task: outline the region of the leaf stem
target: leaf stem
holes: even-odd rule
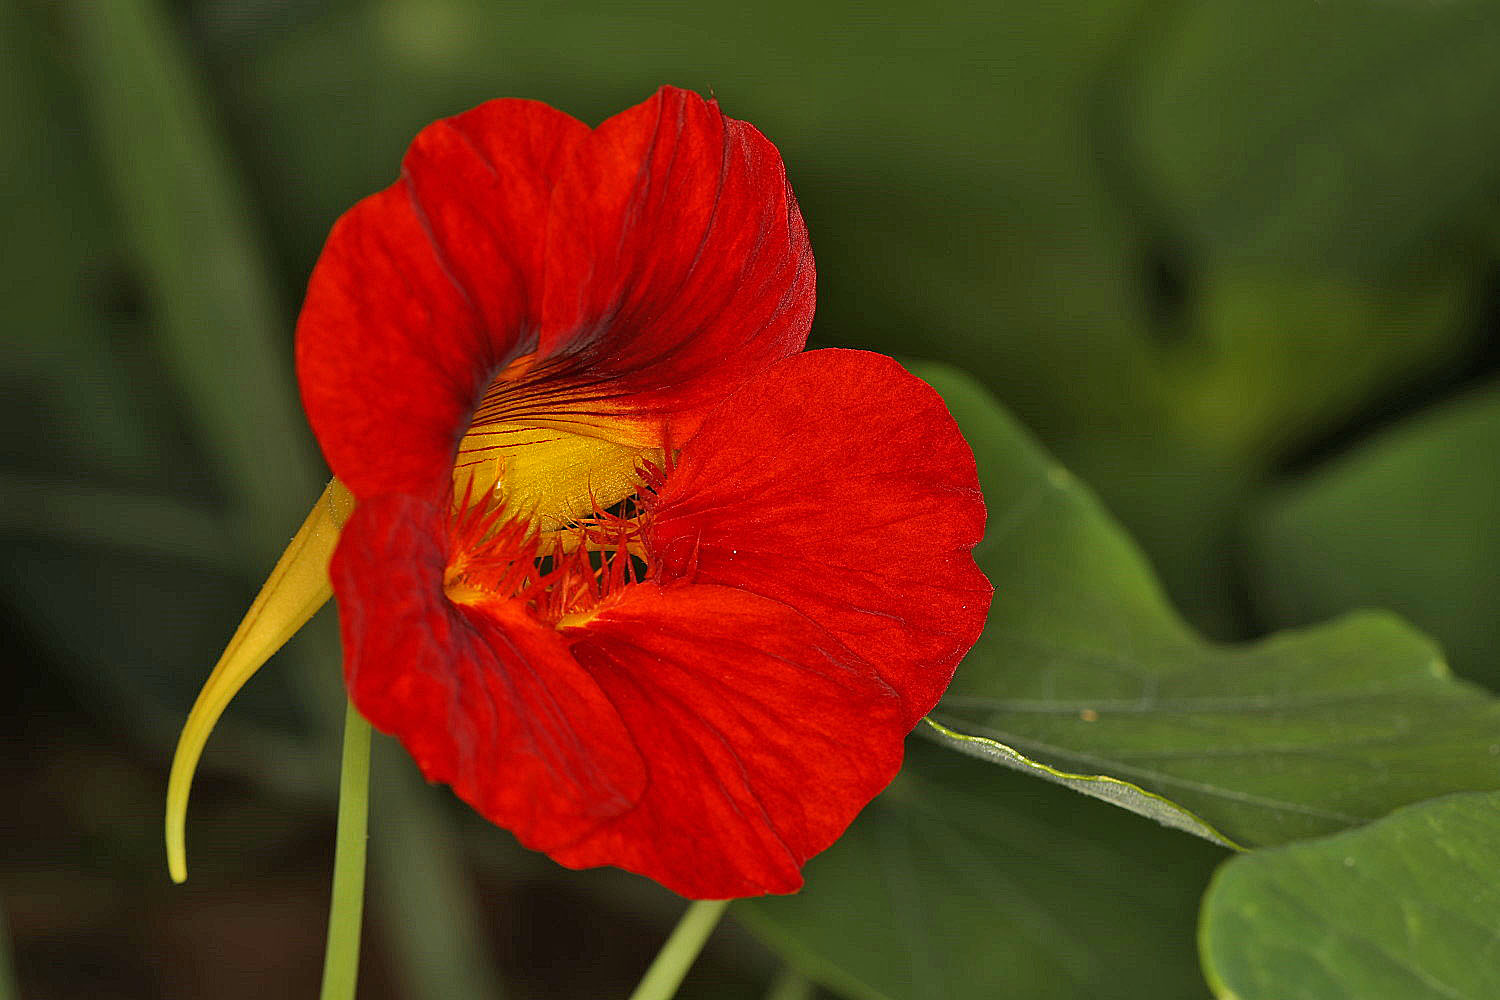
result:
[[[728,900],[696,901],[690,905],[631,996],[630,1000],[671,1000],[728,905]]]
[[[362,922],[366,860],[371,727],[350,702],[347,706],[344,731],[332,896],[320,1000],[353,1000],[356,986]]]

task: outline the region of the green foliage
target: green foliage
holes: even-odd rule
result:
[[[63,98],[68,79],[36,23],[13,3],[0,5],[0,47],[8,56],[0,62],[0,126],[6,135],[29,139],[0,144],[0,173],[7,181],[0,202],[0,229],[9,248],[25,249],[27,266],[0,268],[0,292],[6,304],[7,336],[0,340],[0,386],[0,430],[8,473],[56,476],[57,467],[95,475],[160,470],[159,456],[169,448],[167,414],[133,395],[127,376],[151,378],[151,366],[131,356],[132,336],[142,332],[120,315],[121,249],[73,110]]]
[[[1222,846],[1236,849],[1240,846],[1196,815],[1164,796],[1148,791],[1133,783],[1105,774],[1084,774],[1070,773],[1028,757],[1013,748],[990,737],[959,732],[941,724],[928,716],[918,731],[960,753],[1032,775],[1149,818],[1167,827],[1190,833]]]
[[[1176,803],[1239,845],[1258,846],[1322,834],[1381,816],[1398,806],[1449,791],[1500,788],[1500,759],[1492,751],[1500,724],[1500,701],[1450,676],[1435,645],[1390,616],[1368,614],[1234,648],[1206,643],[1175,615],[1139,552],[1100,508],[1086,488],[1050,459],[971,381],[939,369],[928,371],[974,446],[991,520],[976,556],[997,590],[986,634],[964,663],[934,718],[959,733],[992,739],[1058,771],[1122,779]],[[1138,798],[1131,807],[1155,815],[1158,803]]]
[[[1388,607],[1398,611],[1441,639],[1457,672],[1500,690],[1500,531],[1500,388],[1493,387],[1400,424],[1346,455],[1265,496],[1250,519],[1249,542],[1257,606],[1273,624],[1296,624],[1359,607]]]
[[[85,106],[125,229],[158,320],[155,330],[197,431],[204,437],[213,464],[241,508],[234,511],[249,532],[245,547],[267,561],[279,554],[287,524],[296,524],[321,485],[309,438],[299,418],[271,274],[256,242],[248,204],[213,128],[204,96],[166,15],[151,3],[124,1],[103,5],[64,5],[65,28],[77,54]]]
[[[0,473],[0,594],[37,640],[49,646],[87,703],[157,748],[171,745],[178,713],[201,681],[206,659],[232,627],[247,584],[235,578],[245,562],[227,519],[204,499],[216,489],[183,429],[170,374],[172,351],[161,348],[143,314],[142,287],[155,288],[151,262],[138,258],[112,206],[135,199],[106,197],[102,182],[113,174],[89,158],[79,109],[63,99],[73,88],[40,18],[11,3],[0,5],[0,48],[16,57],[0,60],[0,115],[8,134],[32,139],[0,145],[5,174],[28,195],[3,199],[3,229],[31,266],[0,268],[0,288],[17,335],[0,341],[7,391],[0,395],[6,462]],[[298,747],[286,739],[290,700],[285,680],[272,680],[252,691],[238,724],[230,725],[226,741],[256,748],[271,760],[299,759]],[[178,237],[180,254],[190,258],[194,242],[183,221],[165,229],[155,218],[135,217],[160,243]],[[271,769],[295,789],[305,790],[308,767]],[[117,77],[103,100],[143,100],[137,82],[122,92]],[[281,394],[289,403],[289,366],[283,363]],[[176,162],[189,170],[197,155],[178,151]],[[149,167],[139,166],[144,183],[158,183]],[[196,334],[203,351],[217,342]],[[126,59],[111,43],[109,58]],[[122,62],[122,73],[145,63]],[[226,391],[210,384],[205,395]]]
[[[1500,7],[1486,0],[1371,3],[1364,0],[1223,0],[1176,5],[1143,41],[1145,65],[1132,95],[1136,107],[1133,157],[1155,202],[1175,227],[1213,259],[1382,275],[1445,224],[1468,223],[1465,209],[1493,183],[1493,162],[1500,154],[1500,134],[1493,126],[1494,95],[1500,91]]]
[[[1482,1000],[1500,995],[1500,962],[1495,961],[1496,916],[1500,911],[1500,891],[1493,874],[1500,866],[1500,793],[1455,795],[1410,807],[1364,828],[1328,838],[1235,858],[1216,875],[1204,904],[1200,935],[1204,967],[1217,996],[1230,1000]]]
[[[733,912],[811,978],[855,1000],[979,1000],[1007,996],[1037,1000],[1188,997],[1202,993],[1191,945],[1194,907],[1208,873],[1223,851],[1060,789],[913,741],[906,766],[891,789],[868,808],[839,842],[806,866],[807,886],[796,896],[738,903]]]

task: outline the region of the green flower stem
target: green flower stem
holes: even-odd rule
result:
[[[350,702],[346,708],[332,896],[320,1000],[353,1000],[356,987],[362,922],[366,860],[371,728]]]
[[[632,995],[630,1000],[671,1000],[682,981],[726,909],[729,901],[697,901],[690,905]]]

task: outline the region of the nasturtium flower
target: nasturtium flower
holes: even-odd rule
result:
[[[992,592],[971,558],[986,519],[972,455],[938,395],[887,357],[845,349],[802,352],[813,315],[814,269],[807,233],[777,150],[757,131],[689,91],[666,89],[593,129],[541,103],[501,99],[425,128],[411,144],[398,182],[359,203],[336,224],[313,274],[297,332],[297,369],[307,414],[337,481],[308,523],[324,534],[303,562],[319,573],[337,537],[327,574],[338,601],[349,697],[375,727],[400,739],[428,779],[445,783],[484,816],[567,867],[619,865],[693,898],[722,898],[797,890],[805,860],[830,845],[900,768],[905,737],[937,700],[981,630]],[[295,627],[322,596],[294,589],[283,615]]]

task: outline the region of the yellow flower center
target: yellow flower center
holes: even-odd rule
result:
[[[523,518],[540,532],[558,531],[593,513],[595,509],[609,508],[635,493],[639,485],[638,465],[654,451],[621,444],[581,429],[563,429],[551,423],[500,422],[473,429],[461,441],[454,474],[455,497],[461,497],[469,490],[472,503],[484,500],[504,508],[512,517]]]
[[[642,486],[642,470],[661,466],[661,448],[640,445],[641,426],[610,411],[609,400],[548,372],[529,355],[509,364],[491,383],[459,448],[454,470],[453,506],[444,590],[455,603],[474,605],[521,599],[536,618],[563,629],[584,623],[604,597],[623,584],[641,579],[646,569],[640,535],[642,511],[634,499]]]

